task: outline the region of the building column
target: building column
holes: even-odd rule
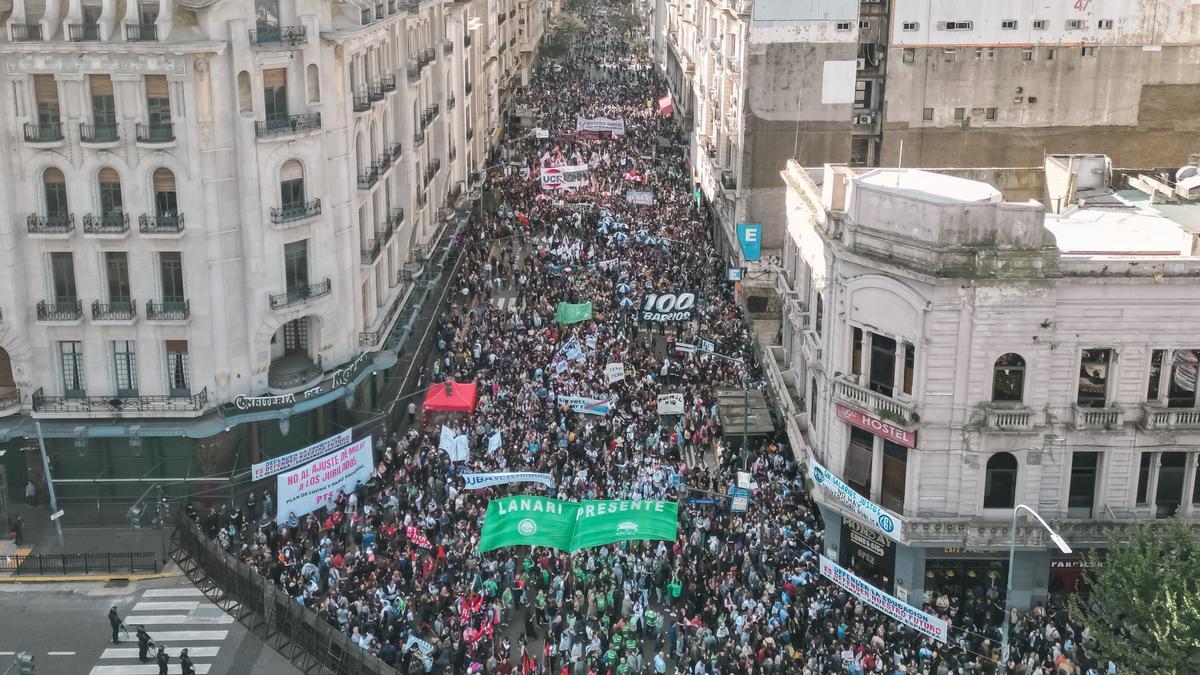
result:
[[[896,544],[895,548],[894,595],[914,607],[921,607],[924,600],[924,591],[926,548]]]
[[[1049,550],[1035,550],[1031,551],[1017,551],[1013,559],[1012,582],[1011,596],[1007,604],[1024,611],[1037,602],[1044,601],[1048,593],[1047,589],[1051,555]]]

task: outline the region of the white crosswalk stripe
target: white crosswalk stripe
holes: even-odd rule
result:
[[[198,589],[187,587],[170,589],[151,589],[140,592],[132,609],[123,619],[129,630],[129,636],[122,634],[122,645],[106,648],[100,656],[100,662],[91,668],[90,675],[157,675],[158,667],[154,660],[155,648],[150,651],[151,660],[146,663],[139,662],[136,632],[138,626],[145,626],[154,644],[164,646],[171,659],[167,672],[173,674],[182,673],[178,660],[181,650],[187,649],[198,675],[208,674],[214,665],[210,661],[218,656],[221,642],[228,638],[230,631],[216,626],[232,624],[234,619],[206,599]]]

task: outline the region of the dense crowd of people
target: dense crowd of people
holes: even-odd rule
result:
[[[930,598],[925,609],[950,621],[952,640],[943,645],[902,626],[820,577],[816,558],[823,550],[823,526],[784,436],[758,437],[741,449],[737,432],[724,436],[715,391],[746,385],[766,389],[754,358],[749,327],[736,304],[704,210],[693,198],[685,139],[672,119],[659,116],[658,101],[666,89],[655,71],[630,53],[628,41],[597,12],[568,57],[538,66],[530,86],[518,92],[518,105],[534,115],[534,126],[510,135],[502,151],[506,167],[489,178],[504,203],[463,236],[464,260],[437,325],[436,350],[426,381],[475,382],[480,396],[474,414],[444,421],[470,437],[472,451],[466,462],[453,462],[438,446],[439,424],[415,425],[387,439],[372,480],[315,513],[273,521],[270,500],[197,518],[209,535],[377,657],[407,673],[690,673],[936,673],[941,675],[996,672],[1003,599],[992,593],[970,598]],[[633,541],[568,553],[524,546],[479,553],[480,526],[490,498],[546,489],[531,483],[465,491],[459,473],[528,470],[552,475],[549,495],[562,499],[667,499],[681,502],[676,541]],[[1013,673],[1101,673],[1085,656],[1088,637],[1054,608],[1039,607],[1013,620]],[[687,293],[699,298],[692,321],[657,324],[638,321],[637,308],[645,294]],[[694,504],[685,498],[725,493],[742,469],[757,483],[747,513],[731,512],[727,500]],[[589,165],[589,183],[572,190],[544,190],[538,177],[544,167]],[[575,117],[623,119],[624,134],[577,134]],[[608,415],[576,414],[558,400],[567,395],[611,400]],[[593,318],[564,326],[554,321],[557,303],[593,303]],[[666,392],[684,393],[684,414],[660,418],[656,398]],[[676,341],[711,341],[717,356],[677,353],[671,346]],[[653,192],[654,204],[630,204],[626,190]],[[610,383],[605,371],[606,363],[624,363],[624,379]],[[502,445],[490,452],[487,441],[499,431]]]

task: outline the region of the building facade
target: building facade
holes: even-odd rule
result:
[[[501,79],[526,77],[552,3],[545,0],[387,0],[379,2],[166,0],[141,3],[17,0],[1,21],[0,70],[8,104],[0,115],[0,177],[0,442],[26,443],[38,421],[51,449],[71,448],[55,466],[62,476],[141,476],[152,465],[166,476],[209,474],[328,434],[336,409],[371,408],[384,378],[370,378],[397,363],[397,319],[414,298],[414,286],[434,248],[451,234],[465,209],[455,210],[478,184],[501,125]],[[12,464],[8,482],[23,484],[24,470]],[[10,452],[38,478],[41,469]]]
[[[993,185],[940,172],[834,166],[807,170],[792,162],[782,176],[787,185],[788,241],[776,284],[788,303],[781,315],[781,345],[767,348],[764,358],[795,446],[901,523],[894,538],[854,516],[824,489],[813,490],[825,518],[828,549],[858,573],[916,606],[943,593],[956,597],[1004,590],[1008,571],[1009,522],[1016,504],[1031,505],[1061,533],[1076,553],[1059,556],[1038,524],[1024,521],[1018,526],[1012,602],[1018,606],[1075,586],[1085,552],[1106,547],[1109,536],[1132,523],[1180,514],[1200,524],[1200,403],[1197,399],[1198,323],[1179,310],[1200,300],[1193,276],[1200,270],[1195,216],[1200,214],[1200,183],[1195,166],[1180,169],[1174,186],[1144,175],[1133,181],[1146,190],[1115,190],[1108,157],[1049,157],[1044,174],[1052,212],[1036,201],[1007,202]]]

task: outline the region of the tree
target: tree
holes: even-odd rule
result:
[[[540,56],[548,60],[555,60],[566,56],[569,52],[572,45],[576,43],[585,30],[585,25],[583,21],[573,14],[564,12],[554,19],[548,29],[540,48]]]
[[[1070,598],[1070,613],[1072,620],[1085,626],[1096,643],[1094,651],[1115,663],[1120,673],[1134,675],[1166,675],[1198,672],[1200,649],[1200,548],[1190,524],[1176,517],[1159,526],[1140,525],[1126,541],[1112,540],[1104,557],[1088,556],[1089,570],[1084,577],[1092,592],[1088,598],[1078,593]]]

